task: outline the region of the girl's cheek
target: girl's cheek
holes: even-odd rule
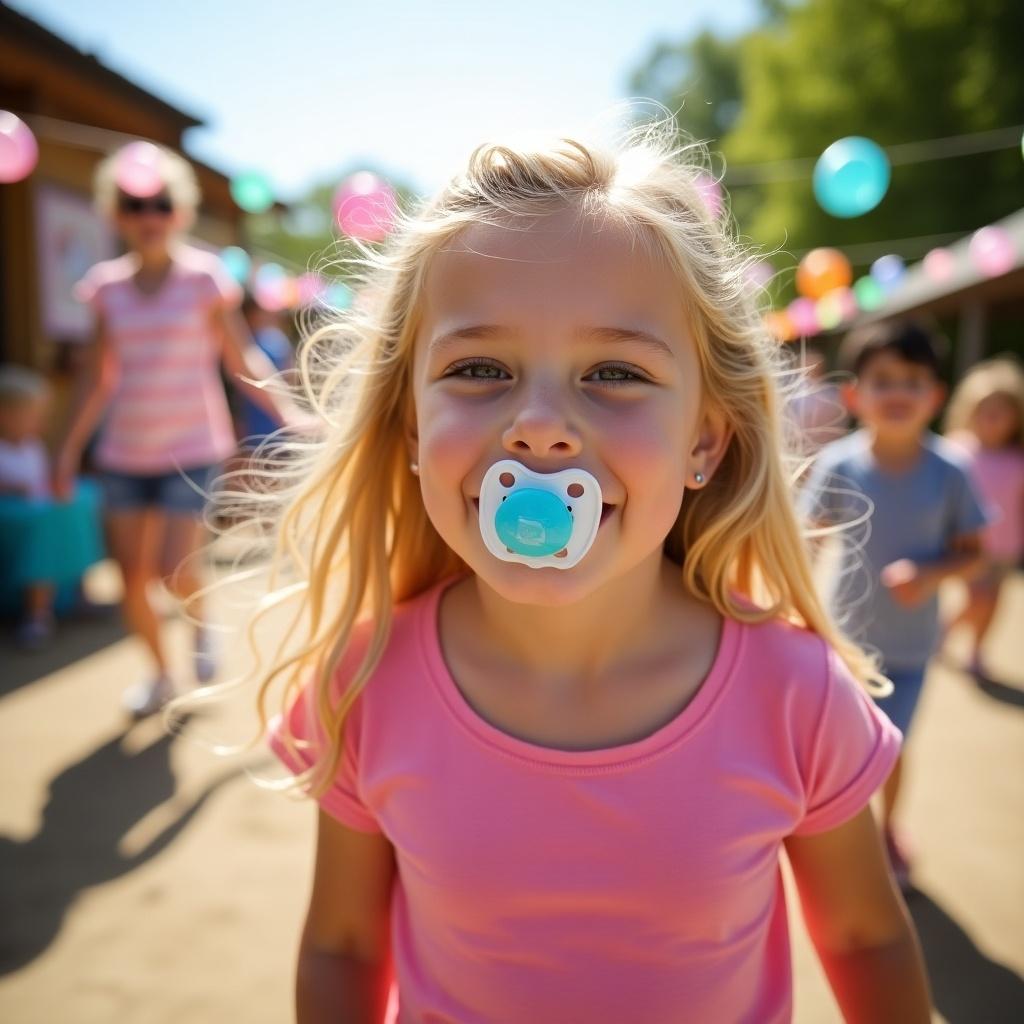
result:
[[[421,408],[419,432],[420,464],[433,472],[447,476],[464,474],[493,443],[485,414],[480,410],[472,410],[448,402],[429,402]]]

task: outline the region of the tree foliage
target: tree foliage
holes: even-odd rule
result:
[[[894,165],[890,191],[878,208],[861,218],[837,220],[818,207],[811,189],[810,164],[831,142],[846,135],[864,135],[887,147],[1002,128],[1024,121],[1024,4],[993,0],[812,0],[790,4],[775,0],[765,7],[765,22],[738,40],[719,40],[705,32],[686,43],[659,43],[630,82],[676,110],[679,98],[699,92],[701,104],[735,111],[726,124],[712,125],[689,105],[678,117],[684,130],[715,140],[737,182],[729,183],[734,212],[742,232],[759,245],[796,252],[818,245],[846,245],[926,237],[891,248],[917,259],[930,246],[926,236],[968,233],[1021,207],[1024,192],[1024,168],[1019,145],[997,151]],[[757,175],[752,165],[807,159],[809,164],[790,169],[789,180],[740,183]]]

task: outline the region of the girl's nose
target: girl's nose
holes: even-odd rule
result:
[[[506,450],[517,456],[527,453],[540,457],[552,455],[564,457],[573,457],[579,454],[582,448],[582,442],[579,432],[568,420],[563,409],[557,402],[543,399],[535,399],[522,407],[503,436],[503,444]]]

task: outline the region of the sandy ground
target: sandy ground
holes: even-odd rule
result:
[[[256,787],[247,771],[273,772],[269,758],[259,750],[237,757],[216,756],[199,739],[243,738],[252,722],[237,705],[190,721],[187,736],[169,739],[155,720],[128,727],[119,712],[119,692],[145,669],[141,651],[109,618],[67,624],[54,650],[28,658],[0,646],[4,667],[0,698],[0,960],[0,1020],[14,1024],[129,1022],[133,1024],[207,1024],[224,1021],[275,1024],[291,1020],[291,980],[295,946],[311,871],[314,808]],[[1024,633],[1024,579],[1017,578],[1000,613],[992,648],[994,673],[1006,682],[979,687],[951,667],[936,666],[929,678],[908,756],[904,819],[920,847],[917,893],[908,901],[926,949],[938,1022],[1024,1022]],[[792,899],[797,1024],[827,1024],[840,1020]],[[188,651],[185,624],[173,620],[166,625],[174,650]],[[243,664],[238,642],[227,652],[229,664]]]

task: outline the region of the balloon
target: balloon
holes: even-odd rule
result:
[[[968,248],[968,254],[975,267],[988,277],[998,277],[1008,272],[1016,265],[1017,259],[1013,237],[1004,229],[996,225],[980,228],[971,238]]]
[[[244,285],[248,279],[251,267],[251,258],[245,250],[236,246],[230,246],[221,251],[220,258],[227,271],[236,282]]]
[[[949,281],[954,276],[956,260],[948,249],[939,247],[929,251],[924,258],[922,264],[924,272],[928,278],[937,283]]]
[[[775,270],[771,263],[764,260],[760,260],[751,264],[747,265],[744,272],[746,280],[756,288],[765,288],[775,275]]]
[[[857,303],[860,309],[866,311],[872,311],[879,308],[885,302],[885,295],[883,287],[873,276],[864,276],[857,280],[853,286],[853,292]]]
[[[848,260],[840,251],[832,248],[818,248],[807,253],[799,264],[796,275],[797,290],[802,296],[813,299],[817,299],[836,288],[849,286],[852,282],[852,269]]]
[[[860,136],[849,136],[836,141],[823,152],[815,165],[812,182],[815,196],[823,209],[836,217],[851,218],[867,213],[878,205],[886,194],[891,178],[890,163],[884,150],[871,140]]]
[[[851,289],[845,287],[832,290],[815,303],[815,312],[819,323],[823,329],[831,329],[837,326],[845,320],[854,317],[858,311],[857,304]]]
[[[288,275],[282,267],[275,263],[268,263],[260,266],[253,277],[253,293],[257,303],[265,310],[275,312],[284,309],[288,304]]]
[[[699,171],[695,179],[695,184],[707,211],[712,218],[716,218],[722,213],[724,206],[723,194],[719,182],[707,172]]]
[[[783,311],[773,311],[765,315],[765,326],[778,341],[789,341],[795,338],[796,330],[787,312]]]
[[[814,300],[802,296],[789,304],[786,311],[793,326],[797,336],[817,334],[820,328]]]
[[[27,177],[35,167],[38,159],[38,145],[32,132],[22,120],[12,113],[0,110],[0,183],[15,183]]]
[[[266,176],[257,171],[247,171],[233,177],[230,183],[230,190],[232,197],[238,206],[247,212],[257,214],[264,212],[272,206],[274,201],[273,191],[269,181]]]
[[[328,287],[326,294],[326,300],[328,305],[335,309],[344,309],[348,308],[352,300],[352,294],[350,289],[345,285],[339,282],[336,282]]]
[[[163,172],[163,155],[157,145],[144,141],[138,141],[129,144],[119,150],[115,159],[115,178],[118,188],[129,195],[140,198],[146,198],[159,194],[165,187]]]
[[[889,254],[876,259],[872,264],[870,270],[871,276],[885,292],[893,290],[902,280],[906,272],[905,264],[899,256],[894,254]]]
[[[396,210],[395,193],[389,184],[370,172],[358,172],[341,184],[335,194],[333,201],[333,207],[336,223],[343,232],[353,238],[365,241],[378,241],[386,237],[392,227]]]
[[[321,276],[314,272],[308,272],[299,276],[296,281],[297,299],[299,305],[306,306],[316,303],[325,291],[325,285]]]

